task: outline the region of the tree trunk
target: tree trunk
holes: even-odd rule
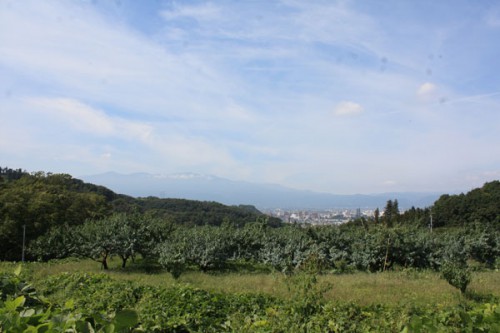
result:
[[[387,239],[386,255],[385,257],[383,271],[385,272],[388,266],[387,264],[388,264],[389,251],[390,243],[390,238]]]
[[[122,260],[122,269],[126,267],[126,263],[128,259],[128,257],[126,256],[121,256]]]
[[[103,256],[101,263],[102,263],[102,267],[104,270],[108,270],[107,258],[107,254]]]

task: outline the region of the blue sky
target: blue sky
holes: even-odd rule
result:
[[[191,171],[230,179],[281,184],[290,187],[343,194],[406,191],[462,192],[500,178],[500,5],[499,1],[292,1],[40,1],[0,0],[0,165],[26,169],[68,173],[78,176],[114,171],[122,173],[145,172],[166,174]]]

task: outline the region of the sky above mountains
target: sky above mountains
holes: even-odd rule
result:
[[[84,175],[113,171],[124,173],[143,172],[168,174],[188,171],[244,181],[279,184],[295,188],[343,194],[406,191],[462,192],[500,178],[500,3],[496,1],[447,0],[443,1],[196,1],[28,1],[0,0],[0,162],[3,166]]]

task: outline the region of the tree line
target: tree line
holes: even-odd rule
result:
[[[357,219],[346,225],[317,227],[298,225],[285,225],[260,213],[252,206],[231,207],[216,203],[177,199],[135,198],[117,194],[105,187],[89,184],[65,174],[10,172],[16,175],[0,183],[0,252],[3,260],[19,260],[22,249],[22,228],[26,227],[27,259],[47,260],[74,256],[94,258],[107,268],[109,256],[121,257],[123,268],[132,259],[139,257],[157,262],[177,276],[187,269],[213,270],[226,269],[236,262],[260,263],[286,273],[314,265],[321,269],[341,271],[356,270],[383,271],[397,266],[440,269],[444,261],[451,259],[462,267],[466,259],[472,259],[485,266],[494,267],[499,256],[500,182],[494,181],[466,194],[441,196],[431,208],[410,208],[401,214],[397,199],[388,200],[382,214],[377,208],[374,217]],[[432,214],[434,222],[434,232],[428,227]]]
[[[58,226],[32,242],[28,250],[33,257],[44,260],[73,256],[90,258],[101,263],[104,269],[108,269],[108,259],[113,256],[121,258],[124,269],[128,261],[140,257],[142,261],[157,264],[178,279],[186,270],[221,271],[260,266],[289,275],[303,271],[317,273],[327,272],[346,273],[358,271],[381,272],[397,268],[428,269],[439,271],[448,282],[464,292],[471,279],[472,268],[500,268],[500,229],[487,224],[473,224],[466,227],[442,229],[431,232],[429,228],[400,224],[390,227],[385,223],[364,222],[363,227],[356,223],[350,223],[340,226],[323,226],[319,227],[295,225],[288,225],[277,228],[270,227],[265,218],[240,226],[226,222],[219,226],[205,225],[193,227],[166,222],[161,219],[121,213],[102,219],[89,221],[73,228]]]
[[[87,183],[66,174],[56,174],[40,172],[28,173],[26,171],[1,168],[0,179],[0,260],[21,260],[23,237],[23,227],[26,231],[25,238],[27,244],[55,229],[70,230],[84,224],[88,221],[95,221],[104,219],[120,213],[144,215],[154,219],[160,219],[167,223],[178,223],[192,226],[205,224],[219,225],[226,221],[240,225],[256,220],[262,213],[247,206],[238,207],[226,206],[219,203],[177,199],[161,199],[153,197],[143,198],[134,198],[129,196],[118,194],[105,187]],[[281,222],[277,219],[269,219],[269,223],[276,226]]]

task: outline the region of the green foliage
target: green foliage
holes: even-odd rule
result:
[[[484,263],[488,268],[495,268],[495,260],[500,259],[500,233],[492,226],[484,226],[478,223],[474,223],[468,230],[464,239],[464,246],[469,257],[480,263]]]
[[[19,179],[24,176],[29,174],[27,172],[21,169],[13,169],[6,167],[4,168],[0,167],[0,184],[4,182],[8,182],[10,181]]]
[[[62,274],[45,280],[40,283],[40,288],[49,299],[56,303],[64,303],[70,297],[74,309],[78,309],[85,317],[93,318],[97,316],[115,320],[122,317],[134,320],[126,323],[128,327],[134,327],[139,321],[143,330],[149,332],[220,332],[223,325],[231,313],[238,312],[262,314],[265,308],[278,302],[269,296],[255,295],[229,295],[209,292],[204,290],[183,286],[170,288],[152,287],[146,287],[129,282],[118,282],[103,274],[78,274]],[[130,308],[136,309],[131,312]]]
[[[189,240],[188,235],[184,230],[175,232],[169,240],[163,243],[157,248],[157,252],[159,256],[158,260],[161,265],[169,272],[170,272],[175,279],[178,279],[185,270],[188,263],[188,244]]]
[[[169,288],[144,286],[131,282],[118,282],[104,274],[62,274],[37,281],[37,290],[24,280],[22,273],[0,275],[0,332],[119,332],[132,330],[154,332],[213,332],[230,331],[253,332],[483,332],[499,330],[500,312],[494,297],[489,304],[480,304],[485,298],[470,299],[462,307],[452,308],[403,306],[399,308],[379,306],[362,307],[357,305],[326,302],[323,296],[328,287],[317,283],[317,275],[331,269],[337,272],[350,272],[355,269],[376,272],[400,267],[417,270],[431,268],[440,271],[444,279],[465,294],[471,279],[471,270],[466,261],[471,260],[479,267],[496,267],[500,253],[500,239],[498,203],[499,182],[492,182],[465,195],[441,197],[432,210],[438,226],[456,226],[436,229],[432,234],[427,228],[431,210],[412,209],[400,215],[397,200],[389,200],[380,223],[363,220],[343,226],[305,227],[294,225],[284,226],[264,216],[253,207],[229,207],[216,203],[171,199],[146,198],[138,199],[117,195],[109,190],[74,179],[70,176],[6,171],[0,168],[0,252],[3,260],[19,258],[22,225],[26,224],[30,258],[45,260],[76,255],[97,260],[106,268],[110,257],[119,256],[123,267],[138,255],[150,262],[156,261],[177,279],[188,269],[220,272],[232,267],[257,264],[285,274],[290,299],[278,299],[268,296],[217,293],[177,284]]]
[[[26,241],[28,245],[37,238],[47,235],[53,242],[53,246],[59,243],[56,239],[63,240],[68,229],[81,225],[88,220],[94,221],[108,218],[115,213],[121,213],[131,216],[138,213],[151,219],[159,218],[160,220],[182,225],[221,225],[226,221],[240,227],[264,217],[255,207],[249,206],[232,207],[213,202],[205,202],[177,199],[142,198],[137,199],[117,194],[105,187],[89,184],[65,174],[55,174],[40,172],[29,174],[25,171],[0,168],[0,256],[0,260],[21,260],[23,226],[26,226]],[[36,246],[37,250],[29,253],[28,259],[42,259],[61,258],[70,253],[64,248],[51,252]],[[266,223],[273,226],[280,226],[280,221],[275,218],[267,218]],[[147,254],[151,254],[151,247]]]
[[[287,278],[286,282],[289,290],[292,296],[288,303],[289,311],[291,316],[296,316],[296,321],[305,321],[311,316],[320,311],[322,306],[325,305],[324,294],[329,288],[329,286],[318,286],[317,275],[309,272],[303,272]]]
[[[38,297],[35,290],[32,286],[21,279],[21,271],[23,267],[19,266],[15,269],[13,274],[6,274],[4,273],[0,274],[0,301],[6,301],[10,299],[19,298],[23,298],[23,304],[32,305],[37,305],[42,303]]]
[[[393,200],[395,201],[389,200],[387,201],[386,206],[384,209],[383,221],[387,227],[392,227],[399,222],[400,213],[399,210],[399,205],[397,199]]]
[[[63,304],[70,296],[76,309],[87,315],[91,315],[95,313],[99,313],[107,317],[111,317],[114,312],[124,310],[133,306],[142,293],[142,289],[132,283],[128,282],[117,283],[106,274],[68,273],[62,273],[62,274],[50,277],[39,284],[40,291],[47,297],[58,303]]]
[[[303,265],[311,255],[315,254],[319,257],[323,257],[324,255],[308,234],[295,226],[284,228],[277,230],[270,230],[261,237],[263,244],[259,256],[261,261],[272,266],[273,268],[286,274],[291,273]]]
[[[447,246],[459,238],[463,239],[463,256],[475,260],[478,264],[493,268],[500,253],[500,230],[491,220],[496,213],[492,203],[498,203],[497,192],[498,182],[487,183],[483,188],[472,191],[466,195],[442,197],[433,209],[437,217],[452,212],[478,221],[466,225],[467,232],[453,229],[430,234],[425,227],[430,214],[429,210],[412,209],[400,215],[397,200],[388,200],[382,219],[389,228],[366,220],[362,221],[362,227],[351,224],[340,227],[333,226],[304,228],[293,226],[269,227],[277,225],[273,220],[259,214],[253,206],[229,207],[216,203],[174,199],[143,198],[136,199],[118,195],[105,188],[84,183],[67,175],[13,173],[12,179],[0,186],[0,249],[4,259],[20,258],[22,238],[22,226],[26,224],[29,259],[46,260],[71,256],[85,256],[100,261],[105,269],[110,256],[120,256],[123,268],[139,254],[151,261],[157,260],[177,277],[186,269],[192,267],[205,271],[226,269],[232,261],[260,262],[287,274],[302,269],[313,256],[322,269],[382,271],[395,266],[438,269],[445,260]],[[129,212],[112,214],[114,209]],[[483,218],[488,219],[488,223],[478,222]],[[469,211],[476,206],[476,212]]]
[[[419,333],[436,332],[500,332],[500,309],[499,304],[494,304],[486,303],[473,306],[474,307],[467,309],[460,308],[450,309],[439,309],[439,312],[432,309],[413,309],[413,313],[404,327],[402,333],[413,332]]]
[[[109,316],[104,316],[100,313],[84,314],[77,308],[72,300],[54,305],[49,304],[45,298],[40,297],[33,287],[20,278],[20,268],[12,274],[0,274],[0,332],[107,332],[130,332],[132,328],[138,326],[138,316],[135,310],[125,309],[115,312],[109,312]],[[133,331],[142,331],[138,328]]]
[[[460,290],[462,294],[465,294],[467,286],[470,284],[472,278],[471,271],[467,263],[468,257],[466,243],[466,237],[460,234],[453,242],[448,243],[442,260],[440,269],[442,277],[452,286]]]
[[[500,253],[500,232],[491,228],[476,227],[472,229],[460,229],[431,233],[426,229],[402,224],[389,228],[379,224],[372,224],[364,228],[348,225],[340,227],[333,226],[315,227],[300,227],[289,225],[276,229],[257,224],[247,224],[244,228],[236,228],[231,226],[215,227],[178,228],[158,246],[157,252],[161,264],[176,276],[192,266],[204,271],[213,270],[222,270],[235,260],[261,263],[287,274],[310,268],[312,261],[319,271],[331,269],[346,272],[357,270],[376,272],[391,269],[397,267],[439,270],[442,264],[453,257],[466,259],[470,258],[487,267],[493,267]]]
[[[166,218],[176,224],[188,226],[200,226],[204,225],[221,226],[225,221],[229,221],[236,226],[241,227],[248,223],[254,222],[259,218],[265,217],[264,215],[254,207],[244,206],[227,206],[219,203],[181,199],[162,199],[154,197],[138,198],[135,203],[143,213],[148,213],[152,216]],[[266,217],[267,223],[271,226],[280,226],[280,220],[275,218]]]
[[[420,227],[425,228],[430,227],[430,208],[423,208],[425,209],[412,207],[410,209],[403,212],[400,217],[400,222],[403,224],[416,227]]]
[[[64,258],[70,256],[87,257],[102,262],[103,268],[107,269],[107,259],[111,256],[119,256],[122,260],[122,268],[125,268],[127,261],[139,254],[144,258],[152,255],[157,244],[167,238],[173,227],[169,222],[148,218],[138,214],[115,214],[104,219],[98,220],[90,220],[78,226],[72,227],[67,226],[55,227],[30,244],[28,251],[32,256],[41,260]]]
[[[462,294],[465,294],[467,286],[471,283],[472,276],[471,272],[468,266],[457,262],[449,261],[443,264],[441,268],[442,277],[451,285],[456,288],[460,290]]]
[[[226,261],[230,259],[238,259],[236,251],[238,247],[233,236],[232,229],[207,226],[202,227],[188,228],[179,228],[162,244],[158,247],[157,251],[159,255],[159,263],[170,272],[171,272],[174,278],[178,278],[188,265],[192,265],[203,271],[207,271],[222,268],[226,265]]]
[[[23,225],[26,225],[26,239],[28,243],[32,240],[45,233],[50,229],[57,226],[68,225],[72,226],[82,224],[86,219],[93,218],[99,219],[106,216],[111,212],[111,208],[108,204],[105,195],[107,191],[101,191],[101,187],[86,185],[82,181],[74,179],[70,175],[37,173],[30,175],[26,174],[16,180],[0,186],[0,260],[13,260],[20,259],[21,250]]]
[[[484,184],[482,188],[474,189],[466,194],[454,195],[442,195],[435,203],[432,209],[433,214],[435,218],[435,226],[462,226],[479,222],[482,224],[488,224],[498,229],[500,225],[500,181],[494,181]]]
[[[177,284],[167,288],[140,285],[136,282],[118,281],[104,274],[64,273],[37,281],[37,290],[24,288],[29,285],[17,274],[1,274],[0,332],[161,332],[497,332],[500,326],[500,307],[495,299],[483,304],[469,301],[458,307],[435,305],[419,306],[402,304],[394,307],[379,305],[362,306],[350,303],[328,302],[323,296],[330,286],[319,283],[315,273],[303,272],[284,278],[290,296],[282,299],[260,294],[219,293]]]
[[[52,259],[60,259],[69,257],[75,254],[75,248],[76,248],[78,239],[74,228],[73,228],[68,225],[62,225],[50,229],[45,234],[30,242],[27,251],[30,257],[45,261]]]

